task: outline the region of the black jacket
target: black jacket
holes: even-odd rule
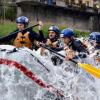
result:
[[[74,39],[73,39],[69,45],[69,49],[70,48],[75,51],[79,52],[83,52],[87,53],[88,52],[87,49],[80,40]]]

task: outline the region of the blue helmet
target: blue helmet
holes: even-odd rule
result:
[[[49,27],[48,31],[53,31],[58,34],[60,34],[60,30],[59,27],[58,27],[54,25],[53,25]]]
[[[89,40],[90,42],[94,41],[98,43],[100,43],[100,33],[98,32],[92,32],[89,36]]]
[[[70,38],[75,36],[73,35],[75,34],[73,30],[71,28],[67,28],[61,31],[61,35],[59,36],[64,37]]]
[[[16,19],[16,23],[25,24],[23,25],[28,25],[29,21],[29,19],[28,18],[24,16],[21,16]]]

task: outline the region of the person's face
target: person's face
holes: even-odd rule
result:
[[[17,26],[18,29],[20,30],[24,30],[25,27],[24,24],[22,24],[18,23]]]
[[[53,31],[49,31],[49,38],[52,39],[56,37],[56,33]]]
[[[64,37],[62,38],[61,38],[64,44],[69,44],[70,40],[70,38]]]

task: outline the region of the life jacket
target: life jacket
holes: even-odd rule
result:
[[[27,32],[23,34],[20,32],[17,34],[17,36],[13,42],[13,45],[18,48],[23,47],[24,46],[30,48],[28,49],[32,49],[32,43],[29,38],[29,32]]]
[[[60,41],[56,40],[47,39],[47,40],[46,44],[52,47],[55,47],[53,48],[59,47],[59,42]]]

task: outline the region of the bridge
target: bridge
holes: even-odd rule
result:
[[[83,7],[72,5],[67,4],[61,0],[15,0],[17,5],[17,12],[18,10],[17,16],[24,15],[28,17],[32,20],[37,21],[37,20],[41,20],[45,22],[53,22],[51,23],[56,24],[67,25],[65,26],[73,28],[78,29],[84,31],[84,30],[87,31],[100,31],[100,14],[99,14],[97,9],[93,9],[92,7],[84,7],[83,5]]]

